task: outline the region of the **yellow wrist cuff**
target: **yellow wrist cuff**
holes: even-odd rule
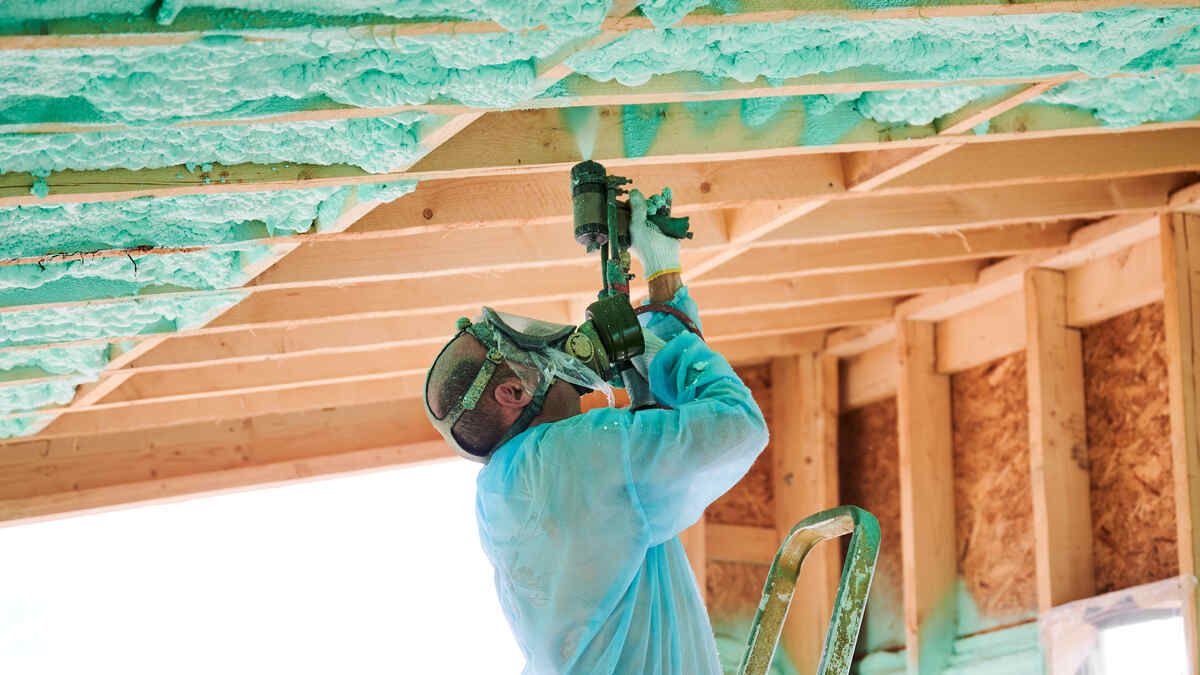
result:
[[[670,269],[661,270],[651,275],[647,278],[647,282],[652,281],[657,278],[668,274],[677,273],[681,273],[681,268],[668,268]]]

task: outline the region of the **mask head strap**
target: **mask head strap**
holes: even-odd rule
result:
[[[453,436],[453,428],[464,412],[475,409],[504,358],[498,346],[498,339],[486,322],[473,323],[464,316],[457,321],[458,334],[443,349],[443,353],[462,333],[469,333],[488,349],[479,370],[461,399],[439,420],[429,406],[428,395],[426,402],[427,413],[431,420],[460,454],[472,459],[485,461],[490,453],[515,436],[527,429],[532,420],[540,414],[551,382],[545,378],[540,382],[529,405],[525,407],[501,439],[490,449],[482,454],[463,448]],[[429,383],[427,374],[426,391]]]

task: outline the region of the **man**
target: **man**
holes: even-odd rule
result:
[[[703,675],[721,673],[711,627],[678,534],[701,517],[705,508],[741,478],[768,441],[764,420],[750,393],[725,360],[669,314],[655,314],[644,326],[649,342],[666,341],[648,365],[648,379],[657,401],[671,409],[627,410],[604,407],[581,414],[579,380],[567,366],[531,368],[554,351],[544,349],[538,359],[514,353],[512,343],[494,346],[492,333],[464,323],[431,368],[426,390],[427,412],[449,442],[461,452],[487,462],[477,479],[477,515],[482,544],[493,564],[500,601],[527,661],[525,673],[638,673]],[[632,248],[643,264],[653,303],[669,303],[699,324],[695,306],[681,282],[678,241],[645,224],[644,200],[635,192],[631,197],[634,216],[631,228]]]

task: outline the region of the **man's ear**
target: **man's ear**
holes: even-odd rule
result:
[[[504,408],[525,408],[532,400],[532,395],[527,392],[518,378],[509,378],[496,386],[494,392],[494,396],[497,402]]]

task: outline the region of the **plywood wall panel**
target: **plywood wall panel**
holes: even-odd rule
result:
[[[1032,616],[1037,608],[1032,494],[1031,490],[1027,395],[1026,358],[1022,351],[953,375],[951,380],[954,451],[955,515],[959,573],[967,596],[960,598],[959,633],[966,634]]]
[[[1085,329],[1083,344],[1086,411],[1097,593],[1117,590],[1177,575],[1178,565],[1171,451],[1167,368],[1162,303],[1156,303],[1126,313]]]

